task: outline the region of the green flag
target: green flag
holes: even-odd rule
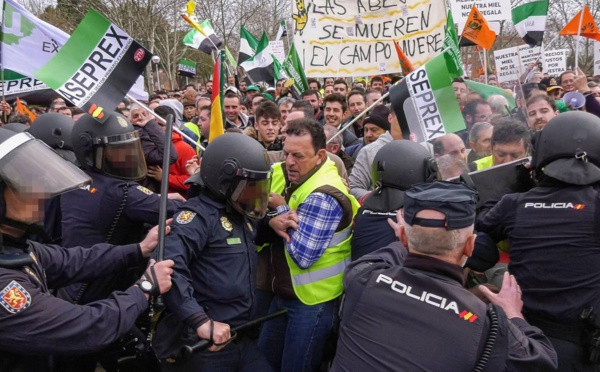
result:
[[[288,55],[284,61],[283,66],[288,76],[289,77],[294,79],[294,84],[301,95],[305,91],[309,89],[307,79],[305,75],[303,67],[297,52],[293,43],[292,42]]]
[[[479,93],[485,101],[492,95],[502,95],[508,100],[509,104],[508,110],[513,110],[516,106],[515,100],[512,95],[507,93],[504,89],[494,86],[477,82],[470,80],[465,79],[465,82],[470,91]]]
[[[238,58],[238,64],[242,65],[241,64],[255,55],[258,44],[258,41],[242,24],[240,34],[240,46]]]
[[[462,62],[460,56],[460,51],[458,45],[457,33],[455,27],[452,14],[450,10],[448,12],[446,25],[445,38],[443,44],[443,49],[449,48],[449,52],[445,58],[448,58],[448,64],[450,69],[455,72],[456,75],[461,76],[465,74],[462,68]]]
[[[231,67],[235,68],[237,67],[237,63],[233,57],[231,53],[227,47],[225,47],[225,52],[227,59],[228,60]]]

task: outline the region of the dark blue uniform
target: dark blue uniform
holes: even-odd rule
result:
[[[134,182],[128,182],[92,171],[85,171],[93,180],[93,184],[85,188],[64,194],[60,198],[62,217],[62,245],[66,247],[79,246],[90,246],[97,243],[128,244],[142,240],[149,228],[143,224],[158,225],[160,196]],[[140,271],[124,272],[117,276],[105,277],[88,284],[74,284],[60,291],[60,297],[76,303],[86,303],[100,299],[116,289],[124,289],[131,285],[141,274],[145,266],[141,265]],[[178,201],[168,200],[167,215],[169,218],[182,203]]]
[[[472,371],[479,361],[490,332],[490,319],[487,314],[489,307],[463,287],[464,278],[462,267],[428,256],[409,253],[401,244],[395,243],[351,263],[347,268],[344,277],[344,284],[346,292],[337,351],[331,371],[411,371],[415,370],[436,371]],[[556,365],[556,355],[549,342],[541,331],[519,318],[508,320],[501,308],[495,308],[498,317],[499,331],[485,368],[486,371],[551,371]]]
[[[183,343],[192,344],[199,341],[195,329],[210,319],[228,324],[233,328],[252,320],[255,300],[257,249],[254,241],[256,230],[252,222],[222,202],[214,199],[205,194],[189,199],[174,216],[171,233],[166,237],[164,257],[175,262],[172,278],[173,286],[164,298],[167,309],[164,317],[159,323],[156,335],[155,348],[160,359],[169,356]],[[211,370],[213,365],[232,366],[223,368],[234,370],[243,366],[256,366],[256,370],[270,370],[254,343],[243,336],[217,353],[207,351],[199,353],[188,367],[192,370]],[[185,366],[175,365],[173,370],[184,370]]]
[[[509,270],[516,278],[522,290],[524,306],[523,313],[530,322],[544,330],[554,344],[558,353],[560,370],[587,370],[595,367],[584,362],[584,349],[580,342],[587,327],[579,318],[585,307],[592,306],[596,311],[600,310],[600,216],[600,197],[597,186],[568,186],[557,181],[545,180],[541,185],[525,193],[505,195],[495,207],[488,211],[476,225],[478,229],[486,232],[497,241],[507,239],[511,245]]]
[[[5,248],[5,253],[19,253],[24,257],[23,248],[33,257],[31,263],[13,268],[0,267],[0,328],[2,332],[0,339],[0,371],[45,371],[51,369],[50,355],[72,354],[92,352],[112,342],[132,328],[136,319],[147,307],[147,300],[143,292],[137,287],[132,287],[123,292],[115,292],[107,299],[85,306],[76,305],[52,296],[48,288],[54,288],[74,282],[87,281],[103,275],[107,275],[140,263],[143,259],[139,246],[135,244],[119,247],[101,243],[91,248],[74,247],[70,249],[30,242],[12,243],[3,235],[5,245],[17,246],[18,248]]]

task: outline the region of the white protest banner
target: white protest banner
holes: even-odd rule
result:
[[[518,47],[518,51],[521,64],[521,72],[524,73],[527,71],[529,64],[534,63],[538,61],[541,54],[541,47],[531,47],[528,45],[522,45]]]
[[[518,80],[520,75],[519,54],[518,47],[512,47],[508,48],[494,51],[494,55],[497,74],[498,82],[506,82],[516,80]]]
[[[566,70],[567,58],[569,51],[568,49],[563,49],[559,50],[552,50],[544,52],[543,61],[543,72],[548,74],[552,76],[557,76]]]
[[[485,17],[486,21],[496,21],[511,20],[511,6],[510,1],[502,0],[450,0],[450,5],[454,20],[457,24],[457,33],[460,35],[468,17],[472,7],[475,5],[481,14]]]
[[[297,0],[292,2],[292,17],[295,23],[295,32],[294,41],[308,77],[353,76],[365,76],[402,72],[393,44],[395,40],[415,68],[421,66],[436,55],[442,50],[445,35],[446,13],[445,2],[441,0]]]
[[[596,41],[594,44],[594,76],[599,75],[600,75],[600,42]]]
[[[280,41],[269,41],[269,45],[271,49],[272,54],[277,58],[280,63],[283,63],[286,57],[283,40],[278,40]]]

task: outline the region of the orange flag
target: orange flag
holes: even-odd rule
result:
[[[464,39],[487,50],[491,48],[496,38],[496,34],[489,26],[489,25],[483,16],[477,9],[474,4],[467,20],[461,36]],[[460,45],[465,46],[469,44],[461,42]]]
[[[414,70],[414,68],[411,63],[410,61],[400,48],[398,43],[394,41],[394,45],[398,56],[402,72],[402,73],[405,77],[407,75]]]
[[[583,9],[575,15],[559,33],[561,35],[579,35],[595,40],[600,41],[600,32],[589,9],[586,4]],[[579,27],[581,23],[581,28]]]
[[[15,111],[16,111],[21,114],[29,117],[32,122],[38,117],[30,110],[24,105],[23,105],[18,97],[16,99],[16,104]]]

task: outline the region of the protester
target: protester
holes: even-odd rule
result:
[[[492,124],[485,122],[479,122],[474,124],[469,133],[469,143],[471,150],[467,157],[467,162],[471,163],[477,160],[491,155],[492,152],[491,147],[493,128]]]
[[[347,109],[347,102],[344,96],[335,92],[334,94],[328,96],[324,101],[324,110],[323,108],[325,124],[329,124],[341,130],[344,114]],[[344,147],[348,147],[359,143],[360,142],[354,133],[348,129],[342,132],[343,144]]]
[[[494,125],[491,141],[491,155],[475,161],[478,171],[489,167],[524,158],[527,156],[531,137],[530,130],[522,123],[512,119],[504,119]]]
[[[326,151],[333,154],[337,155],[343,162],[345,168],[347,172],[347,174],[351,174],[352,169],[354,165],[355,160],[349,155],[345,152],[343,147],[341,134],[336,136],[338,129],[332,125],[326,123],[323,127],[326,137],[327,144],[326,147]]]
[[[256,119],[254,124],[254,128],[257,133],[257,139],[262,146],[269,151],[280,151],[284,148],[281,139],[278,137],[281,124],[281,114],[277,105],[273,102],[265,100],[260,103],[256,109]]]

